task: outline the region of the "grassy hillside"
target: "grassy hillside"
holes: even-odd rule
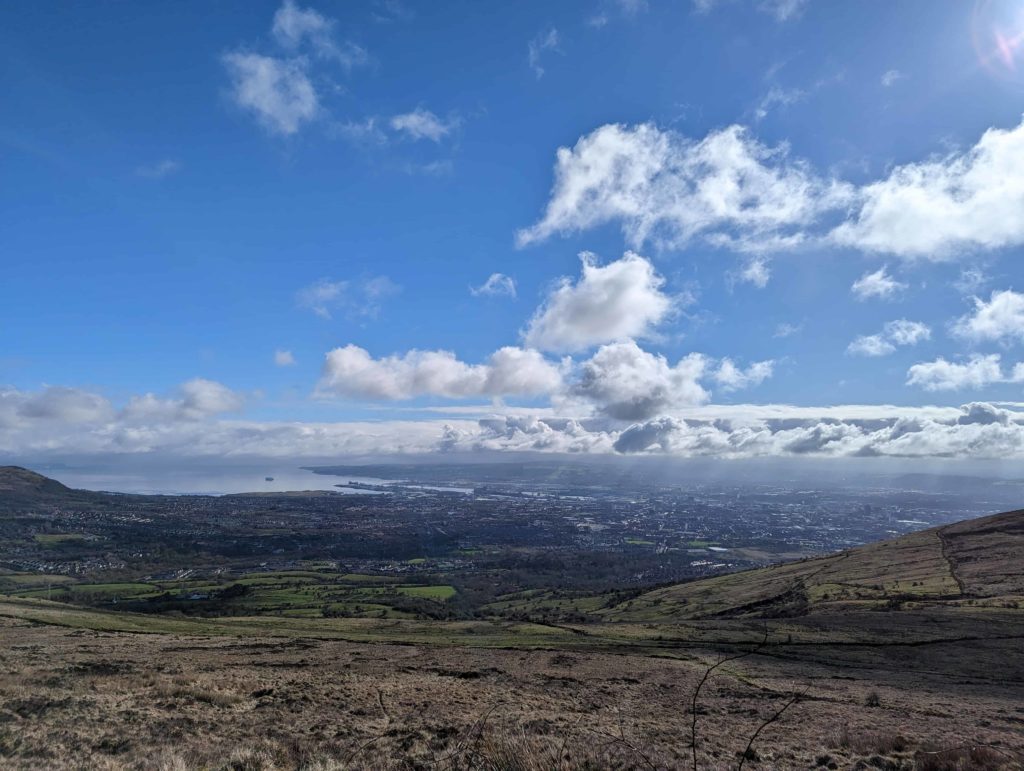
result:
[[[55,480],[19,466],[0,466],[0,511],[7,509],[13,510],[27,505],[47,507],[61,504],[88,503],[103,499],[104,495],[88,491],[72,489]]]
[[[1015,511],[928,530],[892,540],[856,548],[833,555],[660,588],[599,612],[607,619],[617,621],[652,621],[729,618],[777,618],[902,608],[922,609],[938,605],[1001,608],[1024,607],[1024,511]]]

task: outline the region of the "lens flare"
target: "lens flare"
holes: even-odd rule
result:
[[[977,0],[972,17],[972,39],[979,64],[992,75],[1005,79],[1020,80],[1024,71],[1024,21],[1024,3],[1019,0]]]

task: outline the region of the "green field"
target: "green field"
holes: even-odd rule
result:
[[[42,534],[41,533],[34,536],[36,542],[44,546],[58,546],[64,544],[82,542],[90,539],[87,535],[79,533],[64,533]]]
[[[0,590],[22,598],[50,600],[105,608],[114,606],[143,613],[182,612],[191,615],[278,615],[298,618],[347,617],[370,617],[404,619],[431,618],[447,612],[439,610],[458,595],[456,587],[445,583],[400,583],[398,577],[363,574],[343,574],[320,571],[295,570],[278,572],[250,572],[235,578],[195,578],[191,580],[107,583],[79,582],[67,576],[10,575],[0,577]]]

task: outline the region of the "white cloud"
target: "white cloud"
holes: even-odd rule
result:
[[[620,420],[640,420],[673,408],[703,403],[708,400],[709,394],[698,382],[704,376],[708,363],[707,358],[699,354],[690,354],[671,366],[663,356],[644,351],[631,341],[602,346],[591,359],[581,364],[579,376],[571,389],[571,395],[582,399],[594,405],[599,413]]]
[[[898,281],[887,273],[887,266],[883,266],[874,272],[867,272],[854,282],[851,287],[851,291],[858,300],[864,300],[875,297],[883,299],[888,299],[907,288],[907,284]]]
[[[798,17],[809,0],[759,0],[756,4],[757,9],[772,16],[778,21],[783,22]],[[724,0],[693,0],[694,7],[700,13],[706,13],[718,6],[725,4]]]
[[[773,374],[774,366],[774,360],[768,360],[752,363],[744,370],[736,366],[730,358],[723,358],[714,374],[715,381],[722,385],[723,389],[727,391],[733,391],[759,385]]]
[[[803,328],[803,324],[795,324],[784,322],[777,325],[772,337],[781,338],[786,338],[800,333]]]
[[[884,329],[885,336],[895,344],[902,346],[911,346],[931,338],[931,330],[926,324],[902,319],[886,322]]]
[[[1024,126],[1023,122],[1012,130],[988,129],[971,149],[932,160],[898,166],[884,179],[866,186],[858,192],[859,210],[853,218],[837,227],[830,236],[836,243],[871,252],[885,252],[912,259],[941,260],[954,258],[960,252],[976,249],[995,249],[1024,244]]]
[[[293,366],[296,364],[296,360],[292,352],[289,350],[277,349],[274,354],[274,362],[276,366],[283,367]]]
[[[597,264],[593,254],[581,253],[582,275],[577,283],[565,278],[558,284],[532,318],[525,333],[525,341],[529,347],[552,351],[577,351],[608,342],[649,336],[657,325],[673,311],[673,299],[662,291],[664,281],[646,258],[628,251],[621,259],[602,266]]]
[[[926,324],[902,319],[887,322],[884,326],[882,332],[878,334],[860,336],[853,340],[847,348],[847,354],[874,357],[886,356],[894,352],[898,346],[911,346],[931,338],[931,330]]]
[[[947,260],[972,251],[997,249],[1024,244],[1024,131],[1024,122],[1011,130],[989,128],[971,149],[930,160],[896,166],[881,180],[859,187],[828,178],[800,160],[789,159],[786,145],[770,148],[757,141],[741,126],[728,126],[696,141],[648,123],[635,126],[606,124],[557,151],[553,187],[542,219],[516,234],[520,246],[609,224],[618,224],[635,249],[649,240],[660,246],[681,247],[700,235],[712,245],[759,254],[817,243],[852,247],[865,252],[892,254],[905,259]]]
[[[0,429],[16,427],[30,421],[52,422],[71,425],[109,419],[115,411],[109,401],[102,396],[74,388],[59,386],[48,386],[38,391],[30,392],[0,387]]]
[[[904,73],[896,69],[891,69],[882,74],[880,81],[882,86],[888,88],[896,84],[900,80],[904,79],[906,77]]]
[[[244,406],[245,400],[243,396],[220,383],[202,378],[195,378],[182,384],[175,395],[168,397],[160,397],[150,393],[140,396],[132,397],[122,412],[123,420],[130,422],[171,422],[199,420],[222,413],[238,411]]]
[[[331,319],[333,310],[343,309],[349,316],[377,318],[383,300],[401,291],[401,287],[386,276],[380,276],[355,282],[342,280],[321,279],[295,293],[298,306],[307,309],[324,319]]]
[[[560,37],[556,28],[552,27],[540,33],[528,42],[528,63],[538,80],[545,74],[545,70],[541,63],[543,54],[548,51],[559,52]]]
[[[414,10],[398,0],[375,0],[375,10],[373,16],[374,20],[381,23],[404,22],[412,21],[417,15]]]
[[[546,360],[537,351],[511,347],[500,348],[484,364],[472,365],[461,362],[449,351],[410,351],[401,356],[391,356],[374,360],[366,350],[354,345],[331,350],[327,355],[317,393],[354,398],[401,400],[425,396],[436,396],[448,398],[489,397],[549,394],[561,388],[562,376],[560,369]]]
[[[377,118],[372,116],[360,121],[349,120],[342,123],[336,123],[330,129],[333,135],[343,138],[357,145],[361,145],[366,147],[387,145],[388,137],[381,127]]]
[[[457,419],[438,421],[261,422],[217,417],[217,410],[236,407],[240,398],[201,384],[172,398],[136,397],[130,405],[152,400],[159,408],[117,410],[101,396],[77,389],[52,387],[37,391],[0,390],[0,454],[20,459],[54,457],[59,459],[138,454],[162,458],[333,458],[356,455],[450,451],[516,451],[588,453],[664,453],[682,457],[740,458],[817,456],[826,457],[961,458],[1024,458],[1024,414],[980,401],[958,408],[914,408],[879,405],[848,405],[820,408],[767,405],[691,406],[622,428],[599,419],[511,414],[489,416],[476,421]]]
[[[1015,382],[1020,379],[1019,368],[1015,368],[1014,374],[1008,378],[1003,374],[1000,361],[1001,357],[997,353],[988,355],[975,355],[962,363],[951,362],[941,357],[931,362],[925,362],[913,365],[908,371],[907,384],[919,386],[928,391],[937,391],[970,389],[978,389],[994,383]]]
[[[349,41],[339,43],[333,37],[334,22],[311,8],[301,9],[291,0],[286,0],[273,18],[272,32],[275,39],[282,47],[293,50],[301,47],[304,43],[308,44],[316,55],[322,58],[336,60],[347,69],[367,63],[368,57],[365,49]]]
[[[974,298],[975,308],[973,313],[963,316],[953,324],[952,331],[958,336],[975,341],[1024,341],[1024,294],[1009,290],[993,291],[988,302],[976,297]]]
[[[649,123],[632,126],[608,124],[579,139],[573,148],[562,147],[557,152],[554,186],[543,219],[516,235],[520,246],[540,241],[558,233],[573,233],[616,221],[631,244],[637,246],[649,241],[679,247],[701,234],[716,244],[763,250],[798,243],[805,238],[801,229],[849,196],[847,186],[815,178],[804,164],[789,161],[785,147],[769,148],[756,141],[739,125],[712,132],[698,142]]]
[[[492,273],[484,283],[477,287],[471,287],[470,291],[473,296],[506,296],[516,298],[516,285],[513,278],[501,273]]]
[[[795,18],[800,15],[809,0],[762,0],[759,6],[762,10],[771,14],[779,21],[786,21]]]
[[[320,317],[327,319],[331,318],[330,308],[338,303],[345,293],[349,285],[348,281],[333,281],[326,279],[322,279],[302,289],[296,295],[296,299],[299,306],[310,310]]]
[[[734,281],[749,283],[758,288],[763,288],[767,286],[771,276],[771,270],[769,262],[767,258],[760,256],[754,256],[749,259],[740,270],[731,276]]]
[[[135,172],[138,176],[151,179],[160,179],[174,174],[180,170],[181,166],[180,162],[170,159],[165,159],[152,164],[143,165],[136,168]]]
[[[951,284],[957,291],[964,295],[972,295],[978,291],[989,282],[989,278],[983,270],[977,267],[962,268],[959,275]]]
[[[888,355],[896,351],[896,346],[880,334],[859,336],[850,343],[847,348],[847,354],[871,357],[880,357]]]
[[[233,91],[232,96],[239,106],[253,113],[269,132],[285,135],[295,134],[302,125],[314,119],[320,110],[318,96],[308,75],[306,62],[303,58],[289,59],[280,59],[252,53],[236,53],[225,54],[223,60],[232,80]]]
[[[754,113],[756,120],[762,120],[767,117],[772,108],[776,106],[785,107],[795,104],[805,99],[807,95],[802,89],[787,89],[777,86],[772,86],[759,103]]]
[[[414,140],[425,139],[438,143],[451,132],[455,125],[453,121],[446,122],[442,120],[432,112],[421,108],[418,108],[408,113],[393,116],[390,121],[391,129],[405,134]]]

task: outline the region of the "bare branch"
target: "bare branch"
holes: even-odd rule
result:
[[[762,722],[756,730],[751,736],[740,758],[737,771],[742,771],[743,766],[750,754],[754,743],[763,730],[780,718],[785,711],[807,693],[809,687],[803,691],[795,694],[779,709],[768,718]]]
[[[764,648],[768,644],[769,630],[765,623],[764,636],[761,642],[753,649],[723,658],[707,668],[692,695],[691,708],[691,735],[692,765],[694,771],[699,771],[697,755],[697,703],[702,688],[712,673],[724,664],[755,654]]]

